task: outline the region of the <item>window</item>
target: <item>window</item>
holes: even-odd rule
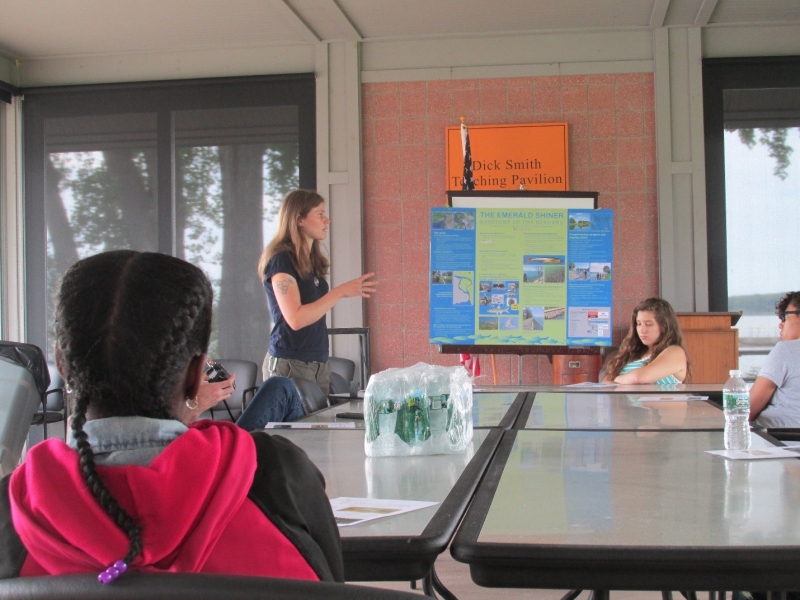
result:
[[[797,199],[800,195],[800,151],[800,113],[800,59],[725,59],[704,61],[709,259],[709,288],[711,309],[744,312],[738,324],[740,340],[740,367],[747,379],[755,379],[766,355],[778,340],[778,320],[774,313],[775,303],[784,292],[797,289],[800,278],[800,266],[794,259],[800,249],[795,227]]]
[[[201,266],[211,279],[215,294],[215,315],[210,354],[216,357],[248,359],[259,363],[267,349],[270,326],[264,291],[255,273],[259,255],[273,231],[279,202],[286,192],[297,187],[315,188],[314,76],[299,76],[26,90],[24,113],[26,132],[26,220],[28,283],[28,340],[47,349],[51,359],[54,298],[60,277],[74,261],[104,250],[125,248],[169,253]]]

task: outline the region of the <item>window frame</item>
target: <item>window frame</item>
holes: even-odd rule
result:
[[[706,184],[709,311],[728,311],[727,252],[724,135],[723,92],[732,89],[800,88],[800,56],[780,57],[730,58],[703,59],[703,89]]]
[[[25,169],[26,309],[27,341],[43,348],[47,346],[46,316],[47,312],[46,275],[47,237],[45,214],[45,121],[50,118],[107,115],[125,113],[148,112],[157,114],[157,158],[158,251],[175,255],[175,207],[176,199],[174,129],[174,111],[294,105],[298,107],[299,175],[300,188],[316,189],[316,104],[315,77],[313,73],[302,74],[69,86],[22,89],[25,99],[23,108]]]

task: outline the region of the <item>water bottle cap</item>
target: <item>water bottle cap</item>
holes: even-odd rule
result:
[[[732,377],[738,377],[741,375],[741,371],[737,369],[738,370],[731,370],[729,371],[729,375]]]

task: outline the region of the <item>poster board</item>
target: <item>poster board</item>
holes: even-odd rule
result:
[[[481,345],[610,346],[612,333],[613,239],[613,210],[585,208],[586,195],[576,197],[577,208],[539,206],[540,196],[517,191],[518,206],[462,207],[433,207],[430,216],[431,237],[430,258],[430,343],[444,345]],[[527,196],[531,199],[529,207],[519,206]],[[471,192],[460,192],[467,199]]]
[[[568,123],[525,123],[523,124],[469,125],[469,132],[475,190],[519,190],[522,184],[526,190],[548,190],[569,191],[568,152]],[[460,126],[446,127],[446,172],[447,190],[460,190],[464,164]]]

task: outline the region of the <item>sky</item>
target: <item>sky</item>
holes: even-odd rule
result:
[[[800,128],[790,128],[787,143],[796,150],[790,157],[787,179],[782,180],[773,174],[776,160],[769,156],[767,147],[759,143],[751,149],[740,141],[738,132],[725,132],[725,155],[728,279],[728,296],[752,294],[782,293],[800,288],[800,153]]]

